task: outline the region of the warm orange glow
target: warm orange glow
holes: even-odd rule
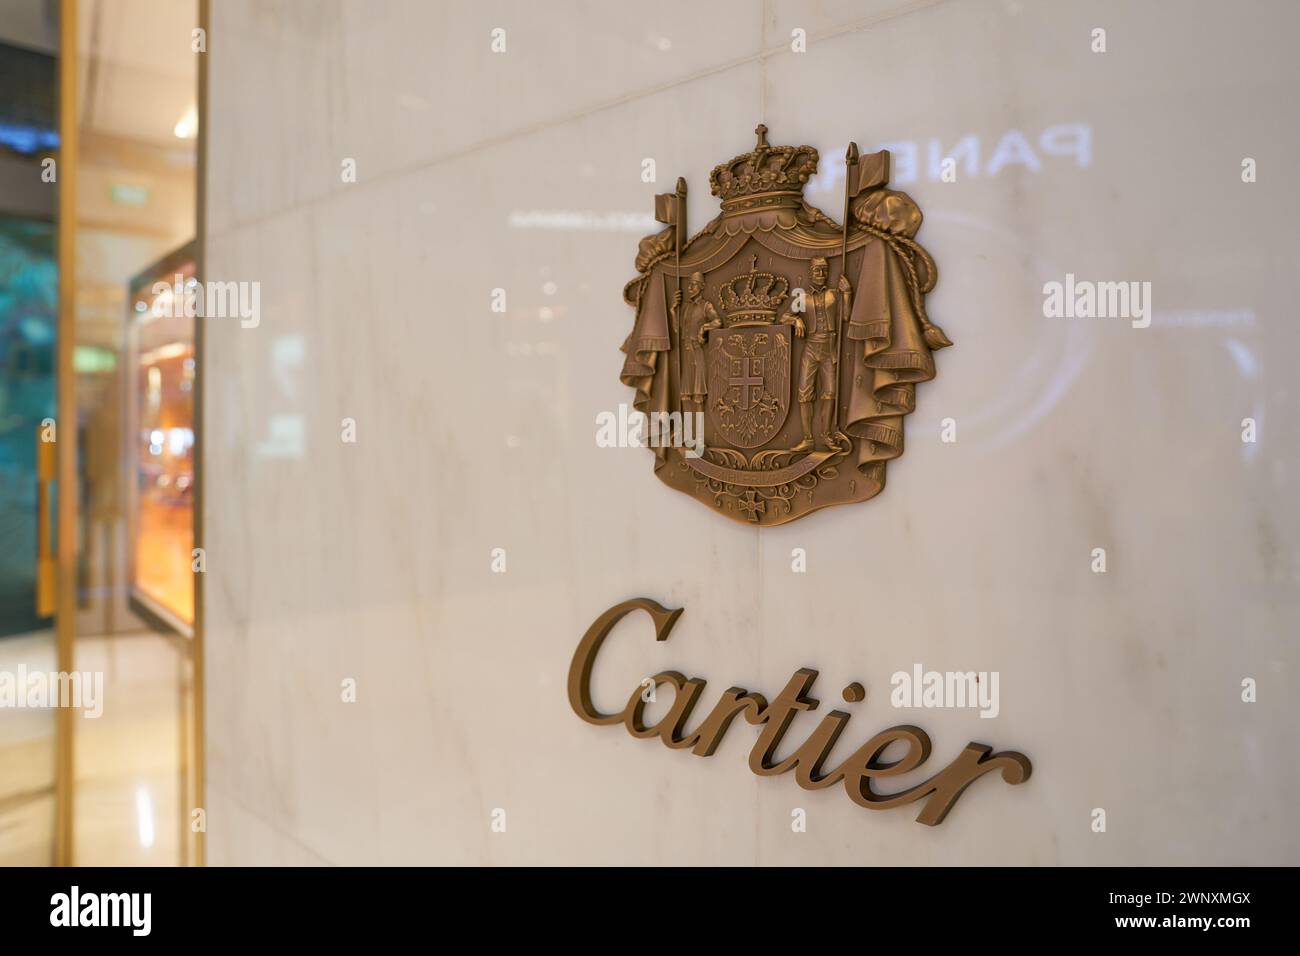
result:
[[[136,590],[189,625],[194,619],[193,542],[193,385],[194,351],[191,343],[166,342],[141,355],[137,370],[141,400],[137,444],[135,568],[134,583]]]
[[[193,545],[192,512],[189,502],[179,506],[156,497],[142,495],[139,503],[135,585],[141,592],[188,623],[192,623],[194,616],[194,590],[190,556]]]

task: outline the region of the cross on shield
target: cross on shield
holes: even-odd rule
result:
[[[769,442],[781,429],[788,414],[790,404],[791,328],[785,325],[764,324],[714,330],[709,333],[708,354],[708,394],[706,402],[710,424],[723,442],[739,448],[757,448]]]
[[[734,387],[739,389],[741,409],[746,410],[761,400],[762,389],[764,382],[762,375],[763,358],[759,356],[744,356],[730,359],[731,371],[726,383],[729,389]]]

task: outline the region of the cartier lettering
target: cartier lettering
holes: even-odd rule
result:
[[[935,775],[914,786],[891,792],[879,792],[875,785],[914,770],[929,760],[931,740],[924,730],[912,725],[893,726],[871,737],[838,766],[830,770],[823,765],[851,717],[848,713],[833,709],[791,755],[779,760],[774,757],[797,713],[816,710],[820,703],[811,693],[818,671],[800,668],[770,703],[763,695],[733,685],[724,691],[710,711],[697,718],[696,710],[708,682],[700,677],[687,678],[676,671],[663,671],[651,678],[656,686],[672,685],[676,693],[668,713],[654,724],[646,724],[644,684],[635,682],[625,707],[619,712],[602,713],[593,704],[590,684],[594,663],[605,639],[620,620],[636,611],[644,611],[654,623],[656,641],[666,641],[683,609],[669,609],[648,598],[636,598],[611,607],[593,622],[575,650],[568,677],[568,701],[584,721],[598,725],[623,724],[634,738],[659,738],[664,745],[703,757],[712,756],[737,717],[760,729],[748,761],[751,771],[763,777],[793,771],[797,785],[810,791],[842,784],[849,799],[865,809],[884,810],[924,800],[916,821],[931,826],[940,824],[969,784],[996,769],[1007,784],[1020,784],[1029,778],[1032,768],[1025,755],[1011,751],[993,753],[987,745],[971,742],[953,761]],[[853,683],[843,691],[846,700],[861,699],[861,687]],[[885,750],[900,744],[905,750],[897,759],[885,760]]]

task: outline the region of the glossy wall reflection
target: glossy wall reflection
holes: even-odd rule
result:
[[[205,457],[207,574],[209,845],[213,863],[1287,863],[1300,857],[1300,834],[1289,824],[1296,714],[1276,685],[1296,667],[1297,435],[1288,357],[1300,346],[1284,262],[1295,253],[1300,197],[1284,171],[1300,143],[1285,116],[1300,73],[1290,49],[1297,13],[1288,3],[1069,3],[951,2],[498,5],[273,6],[240,1],[214,5],[207,278],[261,282],[261,324],[207,323]],[[641,238],[657,230],[651,198],[685,175],[696,229],[717,214],[705,177],[718,161],[749,149],[760,119],[776,143],[807,143],[833,159],[850,140],[894,153],[894,181],[926,211],[919,238],[943,268],[926,309],[954,340],[908,421],[907,449],[878,498],[760,532],[722,520],[656,482],[645,449],[597,447],[596,417],[632,400],[618,376],[631,317],[621,297]],[[771,688],[810,665],[834,688],[861,681],[866,699],[842,705],[867,726],[925,721],[940,766],[988,734],[1033,756],[1034,776],[1019,787],[972,787],[938,832],[751,777],[738,739],[702,763],[581,724],[565,704],[565,674],[574,642],[601,610],[638,594],[690,610],[668,651],[630,621],[613,632],[593,678],[596,706],[615,711],[637,681],[666,667]],[[893,706],[889,676],[916,668],[1000,673],[999,713]],[[1066,279],[1150,283],[1150,320],[1048,317],[1043,286]],[[837,216],[844,170],[824,159],[808,198]],[[799,715],[791,739],[804,739],[819,715]],[[1239,696],[1248,676],[1262,689],[1254,705]],[[1096,807],[1109,812],[1105,835],[1089,827]],[[490,50],[495,27],[507,29],[506,53]],[[792,810],[807,811],[807,832],[791,832]],[[1092,51],[1097,25],[1107,28],[1107,52]],[[793,30],[806,31],[807,52],[791,52]]]

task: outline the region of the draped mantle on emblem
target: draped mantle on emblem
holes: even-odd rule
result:
[[[802,200],[803,185],[816,167],[817,151],[810,147],[771,147],[760,125],[756,149],[719,166],[711,176],[714,194],[722,198],[721,213],[693,236],[685,236],[685,183],[679,179],[678,194],[658,197],[665,230],[641,240],[636,260],[637,276],[624,289],[624,300],[636,311],[632,331],[623,344],[622,382],[635,390],[633,407],[647,414],[706,411],[706,453],[698,462],[674,447],[654,447],[655,471],[664,482],[714,505],[730,517],[760,524],[779,524],[830,504],[866,500],[883,490],[885,463],[903,453],[903,418],[914,409],[916,385],[935,378],[934,350],[952,344],[926,314],[924,298],[938,280],[935,262],[915,240],[923,218],[908,194],[888,189],[888,152],[858,157],[851,145],[846,190],[848,229]],[[758,452],[721,426],[719,411],[731,411],[751,400],[769,402],[783,422],[780,432]],[[746,338],[767,333],[766,340],[788,338],[794,350],[786,383],[760,373],[761,356],[744,350]],[[801,290],[805,308],[795,308]]]

